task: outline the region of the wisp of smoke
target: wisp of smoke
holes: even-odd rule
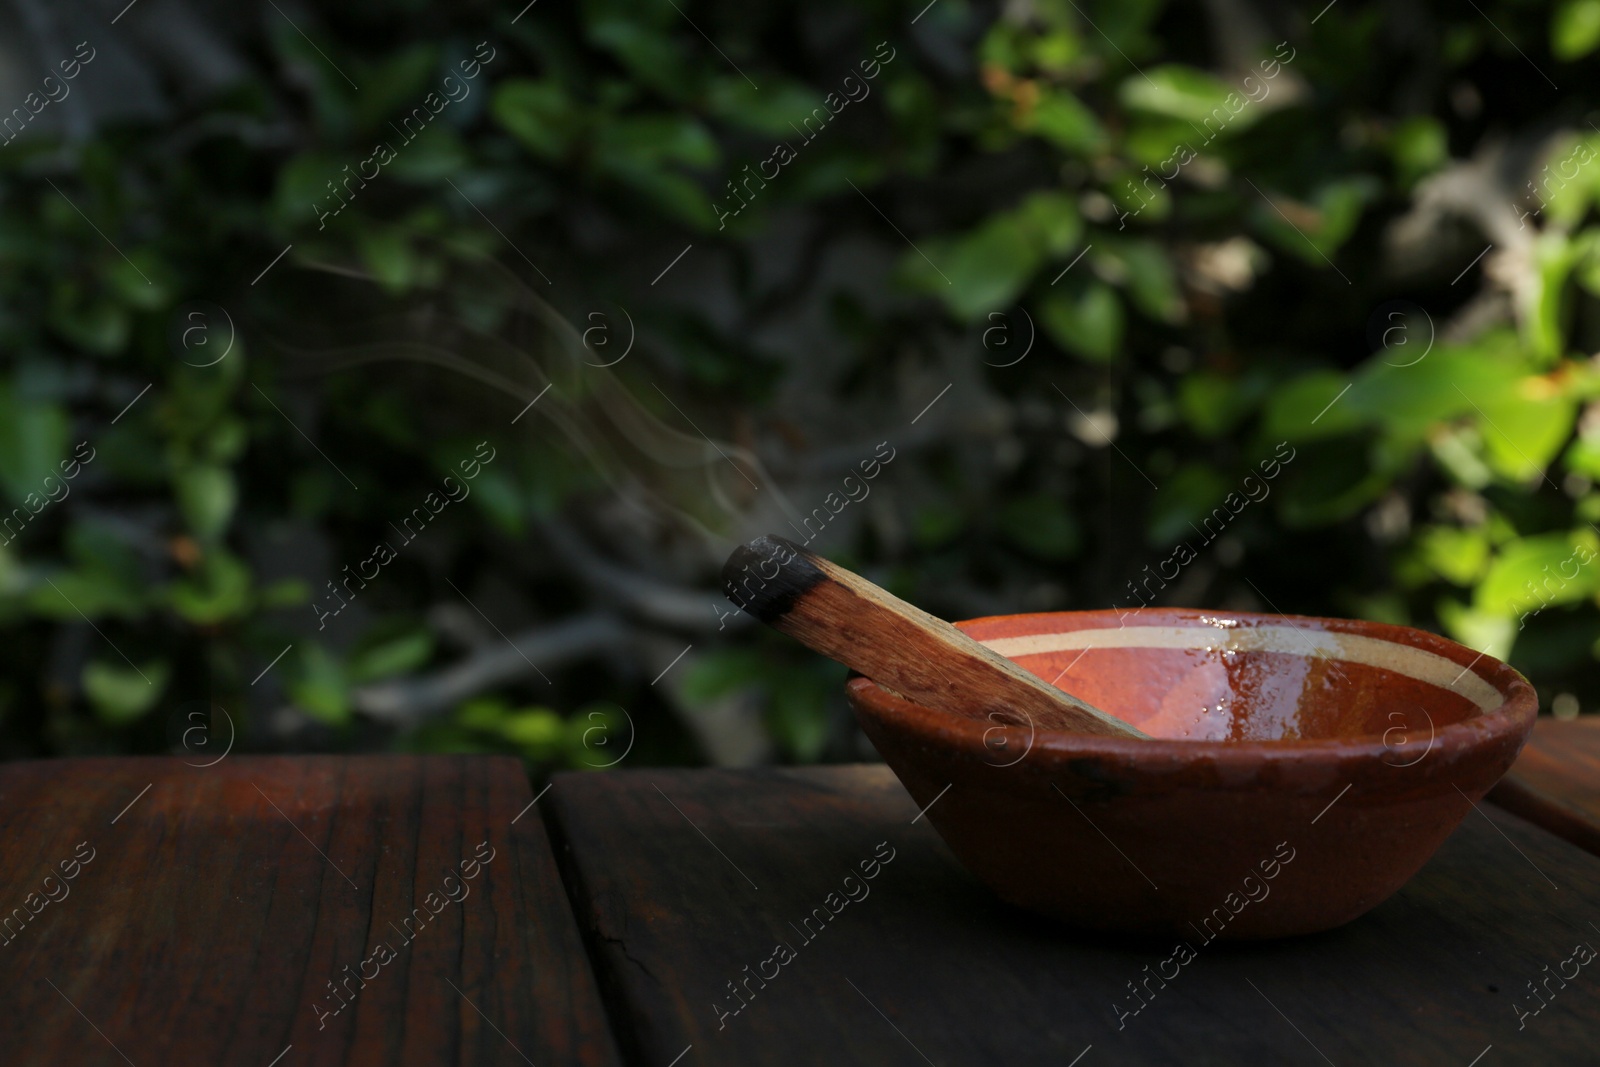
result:
[[[361,326],[363,343],[308,347],[280,343],[277,347],[304,371],[325,374],[396,362],[444,368],[512,400],[505,417],[530,437],[551,437],[603,480],[617,501],[638,512],[637,518],[654,527],[676,523],[695,534],[709,556],[720,559],[732,544],[796,513],[753,452],[733,443],[673,429],[651,412],[594,353],[570,322],[501,266],[484,267],[481,292],[501,298],[492,331],[467,324],[459,314],[447,314],[442,294],[435,292],[410,306],[397,323],[392,315]],[[376,285],[371,275],[342,266],[318,265],[314,269]],[[652,381],[658,395],[688,423],[681,406]]]

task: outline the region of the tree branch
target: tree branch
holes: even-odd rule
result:
[[[414,726],[447,710],[463,700],[498,685],[600,652],[614,651],[631,646],[633,638],[627,627],[610,614],[590,613],[546,627],[522,631],[501,642],[483,645],[455,664],[428,675],[383,681],[362,687],[352,693],[353,708],[370,718],[399,727]]]

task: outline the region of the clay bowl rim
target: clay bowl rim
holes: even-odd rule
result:
[[[1215,622],[1238,622],[1245,628],[1282,622],[1319,631],[1366,636],[1424,650],[1461,664],[1501,694],[1502,703],[1435,729],[1432,749],[1458,754],[1531,729],[1539,707],[1534,685],[1508,664],[1431,632],[1401,625],[1331,617],[1177,608],[1140,608],[1021,613],[980,617],[954,623],[965,631],[980,623],[1020,620],[1068,619],[1087,622],[1104,621],[1126,628],[1128,618],[1159,620],[1169,625],[1216,628]],[[1169,768],[1181,762],[1245,766],[1270,761],[1380,761],[1397,750],[1380,733],[1329,738],[1217,741],[1155,737],[1143,739],[1084,734],[1045,727],[1033,727],[1029,753],[1077,758],[1097,755],[1139,762],[1154,759]],[[847,696],[863,710],[943,748],[966,751],[989,762],[987,739],[998,723],[936,710],[889,693],[870,679],[858,676],[847,681]],[[1027,726],[1005,724],[1001,728],[1023,732]],[[1064,632],[1040,629],[1034,633]]]

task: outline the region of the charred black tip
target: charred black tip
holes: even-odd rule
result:
[[[743,610],[764,623],[770,623],[789,612],[798,600],[823,580],[825,576],[804,548],[780,537],[765,535],[738,547],[729,557],[722,570],[723,589],[726,596]]]

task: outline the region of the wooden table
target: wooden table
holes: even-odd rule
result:
[[[552,795],[558,847],[621,1045],[634,1062],[697,1064],[810,1063],[875,1065],[1178,1064],[1593,1065],[1600,1054],[1600,961],[1584,970],[1521,1030],[1512,1005],[1524,988],[1567,959],[1578,940],[1600,946],[1600,860],[1492,805],[1481,805],[1399,895],[1342,930],[1284,942],[1207,946],[1134,1016],[1120,1019],[1113,1005],[1132,1003],[1128,988],[1170,955],[1172,946],[1077,936],[1004,908],[956,862],[890,772],[878,765],[779,771],[642,771],[558,778]],[[893,852],[861,900],[845,904],[827,925],[800,926],[861,862],[879,854],[881,841]],[[770,964],[779,941],[795,958]]]
[[[753,771],[647,770],[564,776],[536,803],[516,762],[478,757],[232,758],[206,769],[163,758],[0,764],[0,1064],[27,1065],[534,1064],[538,1065],[955,1064],[1443,1064],[1458,1067],[1594,1064],[1600,1025],[1600,967],[1586,967],[1520,1028],[1512,1006],[1584,941],[1600,946],[1600,859],[1494,805],[1482,805],[1403,892],[1353,925],[1322,935],[1274,944],[1206,946],[1135,1015],[1114,1010],[1171,946],[1077,936],[1003,907],[956,863],[890,773],[880,766]],[[1600,840],[1600,789],[1592,771],[1600,735],[1590,724],[1541,723],[1527,754],[1495,796],[1572,840]],[[859,899],[839,905],[864,860],[877,865]],[[813,916],[833,892],[838,913],[824,924]],[[793,954],[771,975],[778,941]]]
[[[1600,856],[1600,716],[1562,722],[1542,717],[1513,770],[1494,790],[1490,799],[1595,854]]]
[[[322,1064],[610,1065],[619,1062],[539,817],[524,811],[533,800],[522,767],[515,760],[460,757],[234,757],[205,769],[173,759],[74,760],[0,765],[0,1061],[11,1065],[238,1065],[288,1067]]]

